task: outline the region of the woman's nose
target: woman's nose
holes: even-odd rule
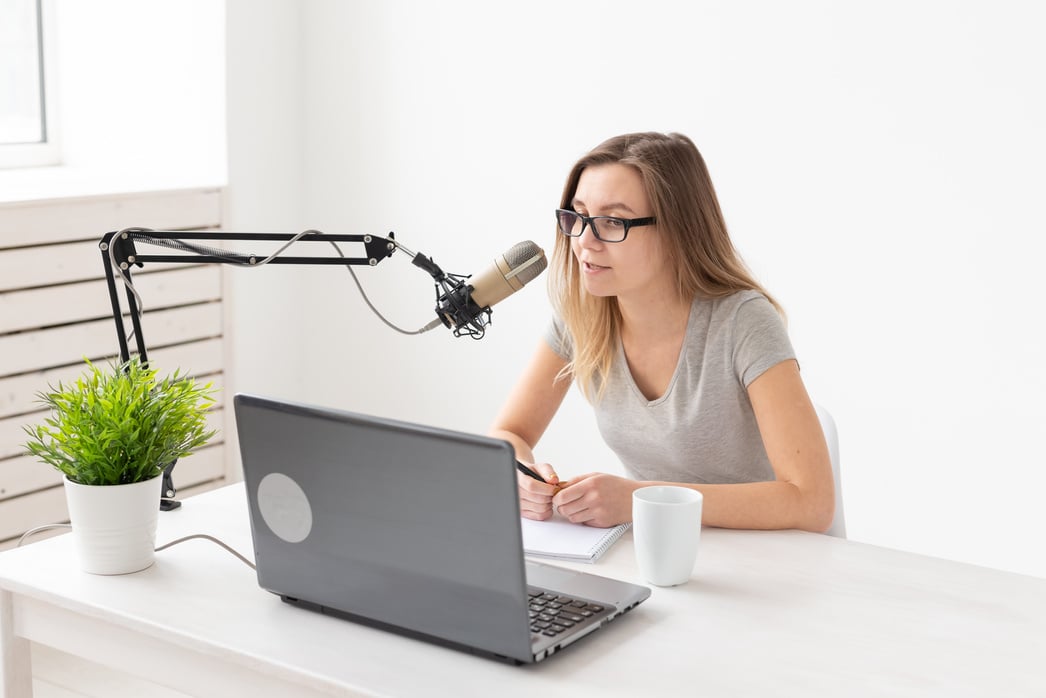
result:
[[[583,247],[590,248],[604,244],[595,234],[593,225],[590,224],[585,226],[580,236],[576,239],[579,245]]]

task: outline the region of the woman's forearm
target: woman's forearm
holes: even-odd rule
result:
[[[499,429],[489,431],[489,435],[494,438],[502,439],[509,442],[515,450],[517,459],[529,464],[534,462],[534,456],[532,448],[522,437],[512,432]]]
[[[704,525],[716,527],[744,529],[762,529],[766,530],[793,528],[821,533],[830,527],[834,511],[834,493],[825,501],[825,497],[818,497],[789,482],[770,481],[752,483],[722,484],[648,483],[653,484],[678,484],[701,491],[704,496],[702,519]]]

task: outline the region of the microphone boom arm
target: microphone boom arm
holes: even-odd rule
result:
[[[391,231],[387,237],[356,234],[326,234],[311,230],[296,234],[282,233],[248,233],[205,231],[156,231],[144,228],[129,228],[107,233],[99,242],[119,345],[122,365],[130,361],[130,352],[116,280],[118,273],[125,287],[127,304],[139,359],[144,365],[148,361],[141,321],[141,310],[137,292],[134,288],[131,272],[133,266],[143,267],[145,263],[227,264],[250,267],[269,264],[364,266],[373,266],[392,255],[399,245]],[[364,244],[365,257],[324,256],[308,256],[300,257],[280,256],[278,252],[268,256],[232,252],[185,241],[286,241],[284,248],[295,242],[351,242]],[[160,507],[163,511],[180,507],[181,502],[174,500],[176,492],[172,477],[175,461],[164,467]],[[139,254],[135,243],[156,245],[174,250],[181,250],[182,254]]]
[[[217,263],[251,267],[266,264],[374,266],[392,254],[398,246],[391,231],[388,237],[354,234],[327,234],[311,231],[306,234],[272,233],[248,233],[205,231],[157,231],[141,228],[132,228],[105,234],[99,244],[105,269],[106,279],[119,341],[121,362],[129,361],[130,354],[124,330],[115,273],[120,274],[126,288],[128,308],[131,315],[139,358],[143,363],[147,363],[146,347],[139,323],[139,310],[131,274],[131,266],[143,267],[145,263],[181,263],[192,264]],[[230,240],[316,242],[362,242],[365,248],[366,257],[320,256],[295,257],[274,255],[266,257],[260,255],[239,253],[183,242],[188,240],[226,241]],[[138,254],[135,242],[156,245],[183,251],[189,254]]]

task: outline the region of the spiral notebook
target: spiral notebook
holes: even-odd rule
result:
[[[549,520],[539,521],[521,518],[524,555],[592,563],[596,561],[629,529],[631,524],[625,523],[609,528],[598,528],[573,523],[557,516]]]

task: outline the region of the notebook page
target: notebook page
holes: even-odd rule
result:
[[[629,528],[631,524],[623,524],[605,529],[570,523],[564,518],[556,516],[546,521],[537,521],[521,518],[524,551],[526,555],[590,562],[598,560],[615,541]]]

